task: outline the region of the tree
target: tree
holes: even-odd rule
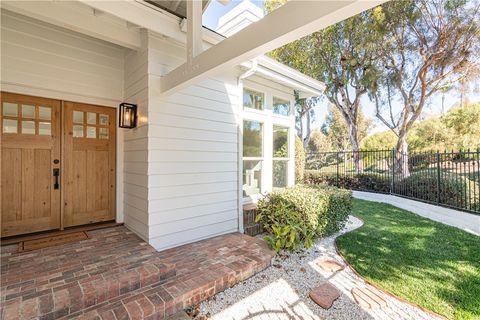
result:
[[[384,71],[377,87],[369,92],[376,102],[378,118],[395,133],[398,138],[395,148],[398,166],[396,170],[408,175],[408,156],[401,156],[402,153],[408,155],[407,137],[431,96],[460,81],[478,61],[479,25],[479,3],[465,0],[408,0],[403,1],[391,1],[373,10],[378,16],[376,30],[384,30],[382,45],[378,47],[379,54],[378,68]],[[396,113],[396,104],[401,104],[400,113]]]
[[[298,136],[301,140],[303,144],[304,149],[306,149],[310,140],[311,132],[312,134],[311,125],[315,117],[314,108],[315,105],[319,99],[318,97],[308,98],[309,99],[299,97],[299,92],[294,90],[295,104],[296,130]]]
[[[342,151],[346,151],[351,148],[347,125],[343,119],[339,110],[333,106],[330,106],[325,122],[322,126],[322,133],[327,136],[329,142],[333,150]],[[359,109],[357,119],[357,137],[359,145],[363,139],[367,136],[367,132],[372,126],[372,121],[365,117],[361,109]]]
[[[455,144],[453,141],[454,132],[443,123],[442,118],[434,116],[417,123],[409,133],[407,139],[409,149],[416,151],[423,151],[442,150],[455,148]]]
[[[384,132],[379,132],[368,136],[362,141],[361,146],[363,150],[392,150],[396,143],[397,138],[393,132],[389,131],[382,131]]]
[[[465,107],[457,107],[450,110],[447,113],[441,120],[444,125],[454,133],[449,137],[453,140],[451,144],[455,149],[475,149],[480,148],[480,132],[479,128],[480,120],[480,103],[466,105]]]
[[[362,97],[366,95],[369,89],[374,90],[380,73],[376,68],[378,38],[377,32],[372,32],[375,25],[375,17],[371,12],[367,11],[279,48],[269,53],[272,57],[324,83],[326,87],[324,93],[330,102],[336,107],[346,124],[347,134],[349,144],[353,151],[359,151],[359,134],[358,130],[360,101]],[[285,0],[271,0],[265,2],[266,11],[270,12],[285,2]],[[355,162],[355,168],[359,169],[358,158]]]

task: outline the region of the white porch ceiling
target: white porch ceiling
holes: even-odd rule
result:
[[[162,0],[144,0],[147,2],[151,4],[169,12],[181,18],[186,18],[187,16],[187,4],[186,6],[187,1],[183,0],[168,1]],[[203,0],[202,3],[202,10],[205,11],[208,6],[210,2],[210,0]]]

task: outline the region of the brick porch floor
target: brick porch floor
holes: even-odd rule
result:
[[[158,252],[123,226],[87,232],[91,238],[80,242],[23,253],[9,253],[3,250],[1,265],[1,314],[3,319],[161,319],[211,296],[267,267],[274,255],[261,240],[237,233],[220,236],[176,248]]]

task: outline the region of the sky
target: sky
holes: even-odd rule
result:
[[[214,30],[217,28],[219,18],[243,1],[244,0],[231,0],[226,6],[215,0],[212,0],[203,15],[203,25]],[[375,117],[375,112],[376,112],[374,103],[370,101],[368,97],[364,97],[361,101],[364,114],[369,118],[373,119],[374,123],[374,127],[370,130],[370,134],[387,130],[389,129]],[[425,108],[422,117],[426,117],[430,115],[439,115],[442,111],[442,97],[440,93],[431,98],[428,104]],[[323,99],[315,108],[315,120],[312,126],[313,129],[320,129],[325,120],[327,113],[328,113],[326,99]],[[444,105],[445,107],[445,111],[458,104],[460,95],[457,91],[453,90],[445,95]],[[480,101],[480,89],[480,81],[473,85],[477,87],[477,92],[470,93],[468,97],[470,102],[476,102]],[[264,0],[248,0],[263,9]],[[398,114],[402,108],[399,105],[394,108]]]

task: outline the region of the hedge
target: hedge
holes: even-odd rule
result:
[[[343,228],[352,208],[352,196],[350,191],[326,186],[310,186],[298,185],[267,194],[265,198],[261,199],[258,203],[258,209],[257,221],[261,223],[268,234],[265,239],[270,246],[277,252],[283,249],[294,250],[301,244],[308,248],[313,245],[313,241],[317,237],[329,235]]]
[[[338,181],[335,173],[326,173],[315,170],[306,170],[304,174],[304,184],[314,185],[325,184],[332,186],[336,186],[340,188],[358,190],[365,190],[384,193],[389,193],[391,185],[390,178],[376,174],[371,174],[367,173],[351,175],[338,175]]]
[[[474,190],[478,190],[479,186],[469,179],[464,177],[446,172],[442,172],[440,184],[440,204],[474,210],[478,210],[479,195],[475,194]],[[437,202],[437,176],[427,170],[414,173],[404,179],[395,182],[394,192],[406,196],[432,202]],[[468,208],[470,203],[473,208]]]

